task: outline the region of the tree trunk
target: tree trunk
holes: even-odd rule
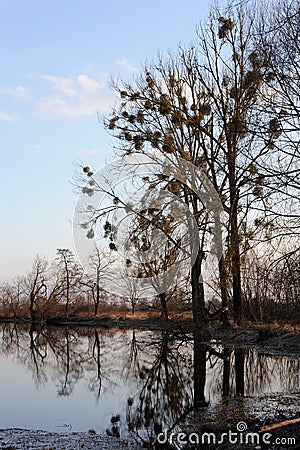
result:
[[[34,322],[36,318],[36,315],[34,309],[32,305],[30,305],[29,309],[31,321]]]
[[[242,323],[243,317],[242,299],[241,288],[241,267],[239,245],[239,238],[237,220],[237,211],[233,211],[235,212],[233,219],[233,223],[232,226],[231,235],[232,273],[232,279],[233,301],[233,310],[235,322],[239,325]]]
[[[30,296],[30,302],[29,309],[30,317],[32,322],[36,321],[37,315],[37,314],[34,308],[35,298],[35,297],[32,293]]]
[[[235,323],[241,324],[243,317],[241,288],[240,247],[239,238],[238,215],[239,193],[237,188],[236,171],[236,151],[233,147],[230,151],[228,155],[229,180],[230,194],[230,250],[232,277],[233,307],[233,311]]]
[[[222,320],[224,325],[229,325],[228,312],[228,302],[227,281],[227,277],[225,264],[223,255],[222,255],[219,261],[219,270],[220,284],[221,296],[223,313],[222,314]]]
[[[134,317],[135,313],[135,298],[133,299],[131,299],[131,312]]]
[[[159,296],[161,304],[161,309],[162,317],[167,320],[168,320],[168,312],[166,298],[166,293],[164,292],[162,293],[160,293]]]
[[[193,316],[194,322],[196,326],[205,324],[206,319],[205,302],[204,291],[204,287],[201,278],[202,251],[201,251],[200,247],[195,261],[192,267],[191,274],[192,296],[192,304]]]
[[[228,301],[227,280],[227,276],[226,269],[223,252],[222,237],[222,231],[220,217],[220,213],[215,213],[215,236],[217,251],[217,255],[219,260],[218,267],[219,271],[220,287],[222,304],[222,308],[224,312],[222,314],[222,321],[224,325],[229,325],[228,312]]]
[[[98,313],[98,311],[100,300],[100,285],[99,276],[97,276],[96,294],[95,305],[94,311],[96,317]]]
[[[69,314],[69,308],[70,292],[70,288],[69,271],[67,265],[66,266],[66,275],[67,273],[66,280],[66,297],[65,314],[67,318]]]

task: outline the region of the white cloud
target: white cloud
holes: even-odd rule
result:
[[[103,85],[100,84],[95,80],[91,78],[90,78],[86,75],[79,75],[77,79],[79,84],[84,90],[94,92],[92,91],[100,89]]]
[[[30,91],[27,87],[21,86],[17,86],[16,88],[10,89],[11,88],[0,89],[0,94],[3,94],[8,95],[17,101],[22,100],[22,101],[27,100],[30,98]]]
[[[11,121],[15,120],[15,117],[0,110],[0,121]]]
[[[23,86],[17,86],[13,92],[12,90],[12,96],[17,100],[28,100],[30,97],[30,90],[27,88]]]
[[[101,150],[99,149],[88,149],[90,150],[79,149],[81,150],[77,150],[76,153],[77,156],[88,155],[97,155],[101,153]]]
[[[93,114],[99,111],[108,111],[112,100],[112,95],[108,89],[106,81],[98,81],[86,75],[82,74],[76,78],[66,77],[57,77],[49,75],[43,75],[42,78],[52,83],[53,96],[41,98],[36,107],[36,112],[40,115],[50,112],[54,113],[59,116],[65,115],[71,117],[76,117]]]
[[[130,64],[128,60],[125,58],[119,60],[118,60],[117,59],[116,63],[121,66],[125,69],[131,71],[136,71],[139,69]]]
[[[49,81],[53,83],[53,87],[54,91],[59,92],[67,96],[73,97],[76,96],[76,90],[72,88],[73,82],[74,81],[70,78],[63,78],[47,75],[43,75],[41,78]]]

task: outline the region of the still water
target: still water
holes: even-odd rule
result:
[[[121,429],[149,427],[157,423],[162,428],[171,426],[195,406],[217,405],[222,398],[238,395],[248,397],[299,388],[300,361],[280,357],[259,355],[252,349],[232,349],[214,345],[206,346],[187,338],[179,340],[166,332],[155,331],[113,330],[58,328],[52,327],[36,329],[5,324],[0,329],[0,428],[21,427],[54,431],[86,431],[90,429],[100,432],[112,429],[112,416],[116,419]]]

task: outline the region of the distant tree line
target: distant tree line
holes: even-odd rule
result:
[[[133,278],[129,278],[130,282],[126,296],[117,296],[105,291],[105,283],[102,278],[110,268],[106,261],[107,255],[96,249],[89,262],[95,273],[86,274],[69,249],[58,249],[56,259],[50,264],[42,257],[36,256],[29,274],[1,283],[0,288],[0,318],[29,319],[33,322],[45,322],[51,319],[107,315],[119,317],[137,313],[154,314],[165,318],[174,317],[188,317],[192,310],[192,293],[188,279],[165,294],[163,303],[159,295],[150,299],[138,297]],[[270,259],[268,254],[258,257],[253,251],[243,262],[242,281],[244,310],[248,321],[259,323],[273,321],[282,321],[299,322],[300,267],[299,260],[299,253],[288,253],[274,260]],[[210,293],[206,300],[207,320],[216,318],[220,320],[221,301],[218,297],[218,279],[214,278],[209,285]]]
[[[4,282],[0,286],[0,318],[29,319],[34,322],[41,322],[60,317],[63,318],[104,315],[113,315],[123,316],[130,313],[134,315],[137,311],[165,315],[165,311],[161,307],[160,301],[156,298],[149,300],[138,298],[133,281],[128,287],[126,296],[117,296],[105,291],[105,283],[102,278],[110,269],[110,265],[107,260],[109,255],[96,248],[89,258],[89,274],[85,272],[70,249],[57,249],[57,257],[50,264],[45,258],[38,255],[34,259],[31,270],[26,275]],[[187,296],[184,292],[175,294],[174,292],[166,296],[168,300],[172,297],[170,304],[170,312],[180,312],[189,310]]]

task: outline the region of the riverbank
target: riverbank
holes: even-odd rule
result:
[[[26,318],[22,318],[0,317],[0,323],[11,323],[37,329],[45,327],[64,327],[77,328],[81,330],[94,328],[101,330],[141,330],[164,331],[168,332],[176,338],[186,340],[193,340],[196,335],[198,342],[211,345],[213,343],[231,347],[251,347],[256,349],[258,353],[285,356],[292,358],[299,358],[300,352],[300,325],[280,324],[276,323],[268,324],[257,324],[249,323],[239,327],[234,325],[224,326],[219,322],[210,323],[200,329],[196,329],[192,318],[176,316],[168,320],[156,316],[144,317],[100,316],[94,317],[90,317],[68,316],[70,317],[57,317],[43,321],[33,322]]]
[[[113,437],[96,433],[92,431],[88,432],[79,432],[57,433],[40,430],[33,430],[14,428],[9,429],[0,430],[0,448],[4,450],[60,450],[75,450],[79,449],[90,450],[142,450],[142,446],[132,439],[120,439]]]

